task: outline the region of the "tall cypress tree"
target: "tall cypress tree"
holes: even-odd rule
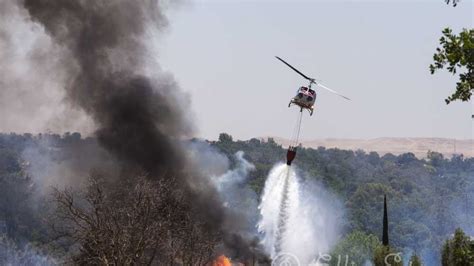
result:
[[[382,243],[384,246],[388,246],[389,245],[388,230],[388,221],[387,206],[386,195],[384,195],[384,208],[383,225],[383,230]]]

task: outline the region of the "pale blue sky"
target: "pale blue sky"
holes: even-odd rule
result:
[[[215,140],[220,132],[227,132],[239,139],[270,135],[289,138],[292,132],[297,108],[286,108],[297,87],[307,83],[302,78],[275,59],[275,55],[282,57],[308,75],[322,80],[325,85],[351,98],[350,102],[320,89],[315,115],[303,117],[302,139],[331,138],[423,137],[472,138],[472,104],[456,102],[447,106],[443,101],[454,89],[456,78],[444,71],[432,76],[428,68],[443,28],[449,26],[457,32],[463,27],[472,27],[473,1],[464,0],[455,8],[446,5],[443,0],[426,1],[233,1],[199,1],[182,5],[170,13],[170,29],[159,42],[159,60],[166,71],[172,72],[184,90],[191,94],[192,100],[190,112],[194,113],[199,136]]]

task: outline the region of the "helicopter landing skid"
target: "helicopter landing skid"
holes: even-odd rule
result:
[[[303,109],[309,110],[308,111],[311,117],[313,114],[314,109],[312,108],[305,108],[301,107],[300,112],[303,112]]]
[[[303,112],[303,109],[309,110],[308,111],[311,117],[313,115],[314,107],[310,106],[312,107],[302,107],[301,105],[297,104],[300,108],[300,112]],[[291,107],[292,104],[295,104],[293,100],[291,100],[288,105],[288,107]]]

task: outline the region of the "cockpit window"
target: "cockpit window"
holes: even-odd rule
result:
[[[315,93],[315,91],[311,89],[309,89],[309,91],[313,96]]]
[[[301,87],[301,90],[306,91],[309,89],[306,87]]]

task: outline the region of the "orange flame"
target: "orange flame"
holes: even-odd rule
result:
[[[232,265],[229,258],[228,258],[224,255],[219,256],[216,260],[215,259],[212,265],[213,266],[230,266]]]

